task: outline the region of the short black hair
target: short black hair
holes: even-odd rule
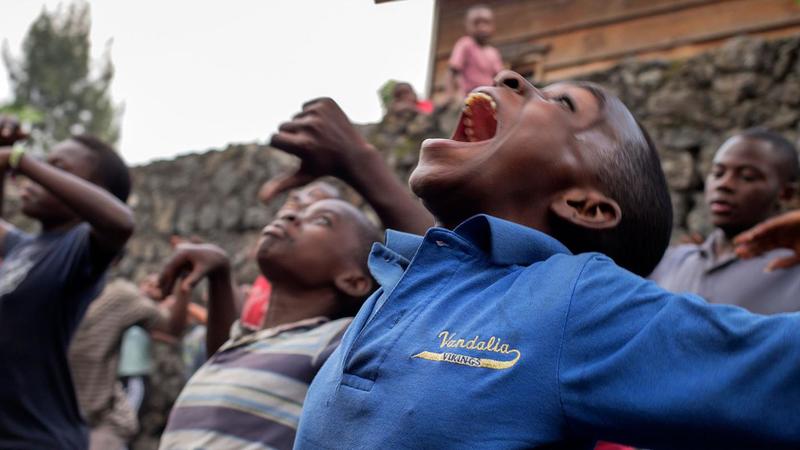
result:
[[[474,11],[479,10],[485,9],[490,11],[494,11],[493,10],[488,4],[481,3],[479,4],[475,4],[467,8],[466,12],[465,13],[465,17],[469,16],[470,13]]]
[[[601,252],[612,258],[620,266],[640,276],[648,276],[661,259],[669,243],[672,229],[672,205],[666,180],[655,145],[646,129],[631,115],[639,131],[620,138],[616,148],[599,154],[597,178],[598,186],[609,197],[617,202],[622,213],[620,222],[615,228],[604,230],[592,230],[560,220],[553,228],[557,237],[574,253],[589,252]],[[602,109],[606,102],[613,101],[624,107],[618,99],[610,100],[601,87],[587,83],[575,83],[594,94],[600,101]]]
[[[80,144],[89,150],[95,155],[96,164],[92,172],[93,179],[112,194],[123,202],[126,202],[131,190],[131,181],[129,169],[122,159],[112,146],[94,136],[86,134],[80,134],[78,135],[72,135],[70,139]]]
[[[351,208],[352,213],[349,219],[353,227],[353,232],[357,239],[355,245],[350,250],[349,256],[353,265],[361,270],[372,281],[372,289],[366,295],[356,298],[355,297],[343,296],[340,310],[337,318],[342,317],[350,317],[355,316],[365,301],[378,286],[376,281],[371,277],[371,273],[367,264],[372,247],[375,242],[382,242],[382,235],[380,229],[370,221],[364,213],[353,205],[348,202],[340,200]]]
[[[787,178],[783,181],[793,182],[800,178],[800,161],[798,161],[798,155],[796,147],[790,141],[780,134],[763,127],[754,127],[743,131],[737,135],[745,138],[763,141],[769,144],[773,150],[782,161],[780,168],[780,172]]]

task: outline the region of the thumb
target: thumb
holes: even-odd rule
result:
[[[778,258],[771,261],[765,269],[765,272],[769,272],[773,271],[777,269],[783,269],[791,267],[800,264],[800,255],[794,253],[794,255],[782,258]]]
[[[317,177],[299,171],[292,173],[285,173],[265,182],[261,187],[258,194],[258,198],[261,203],[266,204],[270,202],[274,197],[285,191],[306,185]]]

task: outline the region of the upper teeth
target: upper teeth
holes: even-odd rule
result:
[[[465,110],[469,112],[469,107],[475,102],[479,100],[483,100],[488,101],[492,109],[496,110],[497,105],[493,98],[487,94],[480,92],[474,92],[469,94],[465,101]]]

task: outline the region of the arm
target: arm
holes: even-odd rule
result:
[[[786,248],[794,251],[794,255],[774,260],[770,262],[766,269],[770,271],[775,269],[792,267],[800,263],[800,211],[792,211],[768,220],[743,233],[735,238],[736,252],[739,257],[750,258],[778,248]]]
[[[697,296],[673,294],[618,267],[605,257],[592,256],[576,283],[564,328],[558,374],[560,397],[568,427],[576,436],[619,442],[646,448],[800,448],[800,415],[796,414],[800,396],[800,315],[758,316],[736,307],[708,304]]]
[[[209,289],[208,326],[206,338],[207,354],[211,355],[217,351],[228,338],[231,326],[236,319],[235,304],[235,290],[231,274],[229,259],[223,250],[216,246],[209,244],[181,244],[162,270],[160,281],[162,292],[170,292],[177,283],[176,289],[189,293],[202,279],[207,278]],[[183,273],[188,273],[182,280],[178,280]]]
[[[469,38],[462,37],[455,43],[448,62],[448,67],[445,76],[445,86],[447,97],[452,100],[464,95],[459,84],[459,77],[466,63],[467,48],[469,45]]]
[[[338,177],[351,185],[371,205],[386,227],[422,234],[433,224],[433,218],[418,201],[414,199],[408,191],[386,165],[379,152],[358,133],[338,105],[332,99],[318,99],[305,104],[302,111],[291,121],[281,125],[277,134],[272,136],[271,145],[299,157],[302,162],[297,172],[283,175],[264,184],[258,196],[265,203],[279,193],[308,183],[321,176],[330,175]]]
[[[162,319],[153,326],[153,329],[168,334],[177,338],[181,337],[186,327],[188,316],[188,309],[191,302],[191,291],[185,291],[180,288],[180,283],[175,283],[175,287],[172,294],[158,306]]]
[[[92,256],[109,260],[122,248],[133,232],[134,222],[132,211],[126,205],[104,189],[84,179],[46,163],[41,162],[31,157],[23,155],[19,163],[18,171],[47,190],[60,200],[81,218],[91,225]],[[11,150],[6,148],[0,151],[0,166],[3,172],[7,169]]]

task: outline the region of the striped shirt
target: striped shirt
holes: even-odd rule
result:
[[[119,359],[123,333],[133,325],[140,325],[147,330],[166,320],[166,315],[155,302],[144,296],[134,284],[122,279],[115,279],[108,284],[100,296],[92,302],[87,312],[76,331],[69,349],[69,362],[79,406],[90,427],[108,426],[121,438],[126,439],[134,435],[138,426],[135,413],[128,403],[118,376]]]
[[[338,344],[352,318],[346,318],[333,321],[323,318],[313,318],[247,334],[237,321],[233,328],[231,339],[201,367],[189,381],[176,402],[171,414],[159,448],[163,450],[194,449],[291,449],[307,388],[319,369]]]

